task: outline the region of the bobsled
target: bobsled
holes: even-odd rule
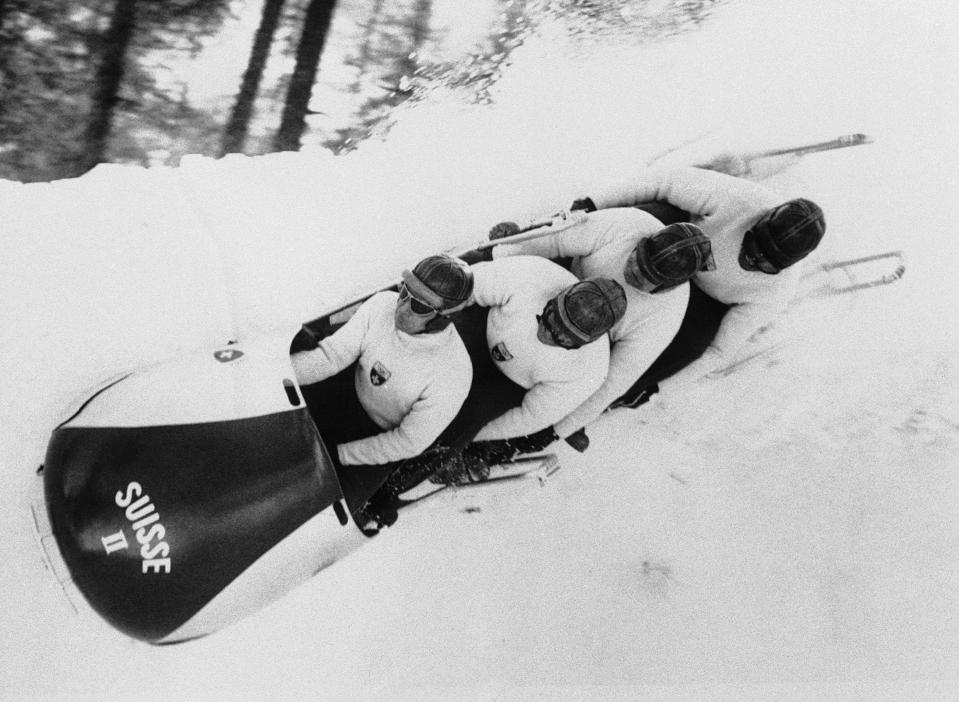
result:
[[[261,608],[362,545],[372,535],[356,517],[385,476],[365,467],[338,466],[315,420],[318,410],[336,411],[330,397],[298,387],[290,359],[291,352],[309,349],[348,320],[368,294],[284,334],[239,340],[112,377],[83,395],[51,435],[41,473],[43,498],[34,512],[39,540],[49,567],[68,595],[77,593],[104,621],[133,638],[155,644],[177,643],[210,634]],[[485,313],[474,305],[454,321],[474,364],[473,386],[453,427],[467,437],[482,425],[477,419],[504,411],[517,399],[491,390],[496,372],[485,344]],[[750,154],[749,158],[809,153],[870,142],[872,138],[857,134],[814,145]],[[825,265],[823,271],[893,256],[898,265],[894,274],[839,289],[838,293],[888,283],[902,275],[901,251]],[[453,445],[443,435],[439,445]],[[475,424],[466,427],[460,416]]]
[[[177,643],[210,634],[258,610],[349,553],[374,535],[355,515],[391,471],[372,466],[339,466],[315,419],[333,399],[296,383],[290,353],[311,348],[347,321],[368,295],[306,323],[290,333],[231,343],[112,377],[83,395],[51,434],[42,470],[43,506],[35,514],[40,542],[49,567],[77,609],[85,603],[112,626],[131,637],[154,644]],[[485,342],[485,310],[475,308],[455,322],[476,364],[489,363]],[[486,403],[482,387],[474,387],[473,402]]]

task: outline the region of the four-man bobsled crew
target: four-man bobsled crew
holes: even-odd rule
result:
[[[405,273],[399,293],[379,293],[368,300],[349,323],[310,352],[293,355],[299,382],[335,382],[331,377],[359,359],[351,380],[359,403],[325,401],[336,416],[318,418],[322,435],[335,443],[341,465],[386,466],[356,492],[366,497],[349,506],[364,520],[386,526],[396,519],[397,496],[425,479],[442,484],[482,478],[489,464],[543,449],[561,437],[581,452],[589,446],[585,428],[609,408],[640,406],[657,392],[680,393],[685,386],[727,363],[754,332],[783,310],[798,291],[802,259],[817,247],[826,229],[821,208],[807,199],[783,200],[769,189],[739,178],[696,168],[647,171],[627,183],[599,189],[573,202],[571,209],[586,210],[586,217],[556,234],[464,253],[462,259],[434,255]],[[517,234],[520,227],[505,221],[491,228],[491,241]],[[349,474],[344,489],[349,504]]]

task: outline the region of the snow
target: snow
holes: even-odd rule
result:
[[[493,108],[466,107],[451,93],[406,113],[388,140],[339,159],[319,153],[188,161],[172,172],[104,167],[82,180],[27,186],[0,182],[5,231],[0,248],[0,389],[0,477],[4,496],[1,586],[8,602],[0,629],[0,696],[12,699],[517,699],[944,700],[959,696],[959,486],[955,456],[959,447],[959,311],[953,298],[959,252],[950,217],[959,187],[956,6],[943,0],[901,4],[824,0],[803,3],[745,0],[727,4],[700,31],[645,46],[570,47],[554,33],[523,46],[496,92]],[[72,614],[40,563],[28,510],[47,439],[61,410],[86,387],[122,369],[275,329],[292,329],[327,306],[392,278],[421,255],[479,237],[500,219],[537,215],[566,203],[601,178],[633,172],[650,156],[706,133],[691,149],[793,145],[850,132],[872,133],[876,144],[810,156],[772,182],[787,195],[800,192],[822,204],[829,222],[826,259],[904,248],[910,261],[902,282],[818,305],[822,324],[804,324],[792,343],[769,360],[636,412],[613,412],[590,429],[592,448],[582,456],[562,446],[564,468],[541,488],[535,480],[444,494],[403,515],[400,524],[269,607],[220,633],[182,646],[155,648],[126,639],[95,618]]]

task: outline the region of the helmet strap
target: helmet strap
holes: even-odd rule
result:
[[[743,240],[743,246],[751,246],[779,272],[786,267],[783,262],[787,257],[778,246],[773,235],[768,226],[768,219],[759,222],[746,233]]]
[[[665,281],[652,266],[649,260],[648,252],[649,238],[643,238],[637,244],[635,249],[636,257],[635,255],[636,266],[641,276],[654,285],[652,293],[658,292],[666,287]]]
[[[438,295],[409,270],[402,271],[402,279],[410,292],[421,301],[436,309],[442,309],[444,300]]]
[[[569,317],[565,307],[565,299],[571,288],[567,288],[551,301],[555,306],[558,316],[566,330],[583,344],[591,343],[592,339],[575,325]]]

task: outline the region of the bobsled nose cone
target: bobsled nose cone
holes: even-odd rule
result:
[[[54,431],[49,444],[43,474],[45,502],[53,536],[73,583],[93,609],[120,631],[151,644],[194,638],[233,622],[336,559],[359,531],[345,519],[340,484],[307,409],[296,391],[285,340],[281,354],[262,356],[250,348],[225,360],[209,352],[136,372],[101,390],[81,404],[81,410]],[[312,534],[309,545],[290,537],[306,532]],[[192,421],[175,421],[177,412]],[[269,570],[256,564],[269,561]]]

